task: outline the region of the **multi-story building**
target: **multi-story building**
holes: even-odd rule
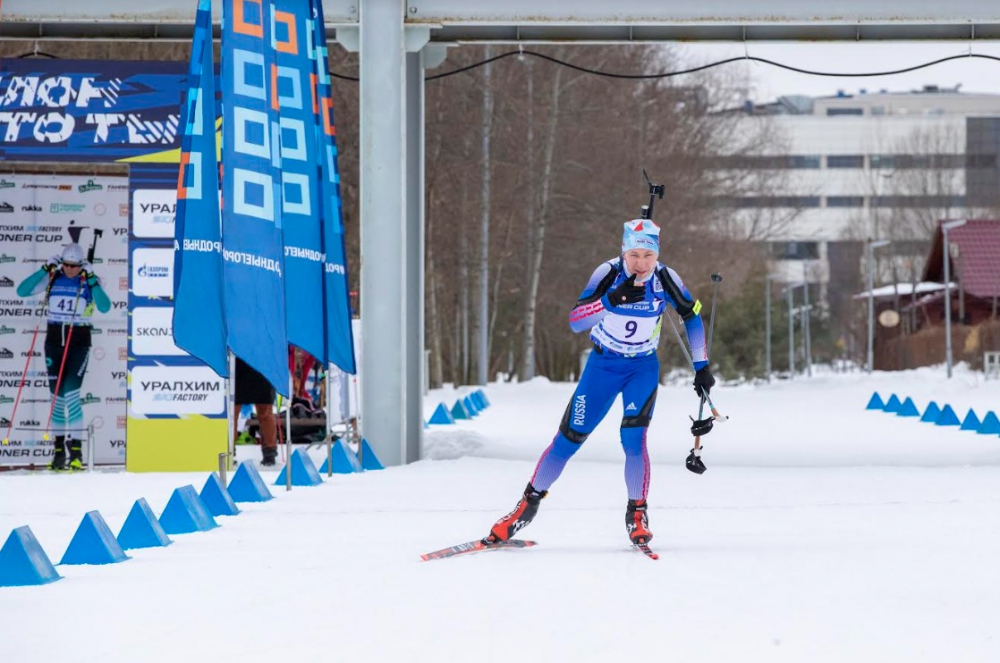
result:
[[[880,91],[820,98],[784,97],[764,106],[748,103],[739,111],[749,123],[767,115],[776,136],[773,146],[760,156],[723,158],[720,167],[756,168],[774,171],[773,190],[732,200],[737,216],[760,215],[762,210],[789,221],[776,227],[771,237],[772,272],[778,281],[795,282],[809,281],[820,302],[834,311],[858,288],[864,272],[865,239],[893,239],[891,254],[898,263],[897,276],[903,281],[923,271],[922,259],[938,217],[962,217],[974,210],[995,208],[1000,196],[1000,95],[966,93],[927,85],[923,90],[899,93]],[[726,166],[726,159],[739,160]]]

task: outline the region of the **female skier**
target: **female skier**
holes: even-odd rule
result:
[[[100,284],[100,280],[92,271],[80,244],[72,243],[66,246],[61,254],[52,256],[41,269],[28,277],[17,287],[18,297],[28,297],[47,290],[48,320],[45,344],[45,352],[50,390],[55,398],[55,406],[52,416],[52,425],[57,431],[62,428],[64,433],[55,435],[53,459],[50,468],[56,470],[66,469],[66,446],[69,448],[69,469],[82,469],[82,442],[78,433],[84,429],[80,390],[87,365],[91,343],[91,324],[89,319],[95,306],[102,314],[110,309],[111,303]],[[62,376],[59,382],[60,367],[62,367]]]
[[[541,502],[568,462],[608,412],[619,393],[623,396],[624,414],[621,426],[621,441],[625,454],[625,478],[628,494],[626,529],[633,544],[646,544],[652,539],[646,512],[650,469],[645,436],[654,412],[659,376],[659,362],[656,352],[666,305],[674,306],[684,321],[695,369],[694,387],[697,394],[708,394],[715,381],[708,368],[700,302],[694,300],[675,271],[657,262],[659,251],[659,228],[649,219],[637,219],[625,223],[620,256],[598,266],[569,316],[570,327],[575,333],[590,329],[593,349],[552,443],[542,454],[531,479],[513,511],[496,522],[483,542],[490,543],[507,540],[532,521]]]

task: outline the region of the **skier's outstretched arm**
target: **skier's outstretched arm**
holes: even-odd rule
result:
[[[705,330],[703,322],[700,316],[701,305],[700,301],[694,299],[677,273],[669,267],[663,267],[666,273],[662,275],[668,301],[679,313],[684,323],[695,372],[709,365],[705,343]]]
[[[606,294],[617,277],[617,273],[612,264],[607,262],[600,265],[594,272],[569,315],[569,323],[573,332],[578,333],[588,330],[602,320],[607,313],[607,302],[605,298]]]

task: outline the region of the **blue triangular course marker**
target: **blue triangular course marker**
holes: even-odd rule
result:
[[[144,498],[140,498],[134,504],[117,537],[119,545],[125,550],[167,546],[172,543]]]
[[[940,409],[935,401],[930,401],[921,418],[922,423],[923,422],[935,423],[940,413]]]
[[[885,404],[877,392],[873,392],[873,393],[866,407],[866,410],[884,410]]]
[[[935,424],[939,426],[957,426],[961,423],[951,406],[946,404],[942,409]]]
[[[443,403],[439,403],[438,407],[435,410],[430,419],[429,423],[437,425],[447,425],[454,424],[455,421],[448,409]]]
[[[337,474],[347,474],[361,472],[363,471],[360,463],[355,453],[346,446],[342,440],[338,440],[332,445],[331,452],[333,463],[332,473]],[[328,473],[328,467],[329,461],[325,460],[320,469],[320,472]]]
[[[480,393],[478,390],[469,394],[469,397],[477,410],[481,411],[485,409],[485,405],[480,397]]]
[[[234,516],[239,514],[240,512],[227,489],[223,487],[220,479],[218,473],[212,472],[208,478],[200,494],[202,500],[205,504],[209,512],[214,516]]]
[[[360,459],[361,465],[364,470],[382,470],[384,467],[377,457],[374,451],[365,438],[362,438],[360,448]]]
[[[471,416],[474,417],[478,416],[480,412],[475,406],[470,397],[466,396],[463,400],[463,404]]]
[[[286,485],[287,480],[285,475],[290,465],[291,468],[291,482],[293,486],[316,486],[323,482],[312,460],[307,453],[300,449],[296,449],[291,455],[290,462],[283,467],[274,485]]]
[[[195,490],[193,486],[188,485],[175,489],[172,495],[159,519],[161,525],[167,534],[181,534],[206,531],[218,527],[218,525]]]
[[[0,551],[0,587],[25,586],[46,584],[62,579],[28,526],[22,526],[13,530]]]
[[[246,462],[240,464],[228,487],[228,491],[234,502],[266,502],[274,497],[267,487],[254,464]]]
[[[982,421],[977,431],[978,434],[1000,435],[1000,419],[993,411],[989,411]]]
[[[920,413],[912,399],[908,396],[900,407],[896,415],[902,417],[919,417]]]
[[[464,405],[461,399],[458,399],[450,411],[454,421],[471,419],[471,417]]]
[[[970,408],[960,427],[960,430],[966,430],[977,431],[981,424],[980,421],[972,408]]]
[[[885,412],[894,413],[898,412],[899,408],[901,407],[901,403],[896,395],[892,394],[887,402],[886,402],[884,410]]]
[[[97,510],[86,513],[61,560],[60,565],[101,565],[121,562],[129,559],[99,512]]]
[[[490,401],[489,400],[486,396],[484,391],[480,390],[479,389],[480,396],[483,402],[485,407],[490,407],[491,405]]]

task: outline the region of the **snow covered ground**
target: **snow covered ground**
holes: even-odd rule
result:
[[[540,542],[534,549],[423,563],[418,554],[480,536],[512,507],[557,424],[574,385],[537,380],[521,385],[495,384],[486,389],[493,406],[473,421],[429,430],[425,442],[428,460],[406,467],[333,478],[317,488],[273,489],[276,500],[250,506],[209,533],[177,536],[167,549],[131,551],[132,560],[108,567],[57,567],[65,579],[45,587],[0,589],[0,661],[498,661],[524,657],[537,661],[620,661],[636,657],[680,661],[1000,661],[1000,438],[946,429],[863,409],[872,391],[912,396],[921,410],[931,398],[965,412],[1000,411],[1000,385],[961,371],[948,383],[937,369],[870,376],[825,374],[810,380],[716,389],[716,405],[732,419],[705,438],[707,473],[699,477],[682,469],[691,441],[686,422],[696,400],[689,386],[662,387],[649,440],[653,467],[650,517],[660,561],[653,562],[629,549],[624,531],[625,495],[617,433],[620,403],[571,463],[524,536]],[[0,474],[0,538],[17,526],[28,524],[57,563],[85,511],[98,508],[116,533],[136,497],[146,497],[158,514],[177,485],[203,485],[206,475],[108,473],[88,475]],[[455,391],[432,392],[426,403],[427,417],[441,399],[453,403]]]

